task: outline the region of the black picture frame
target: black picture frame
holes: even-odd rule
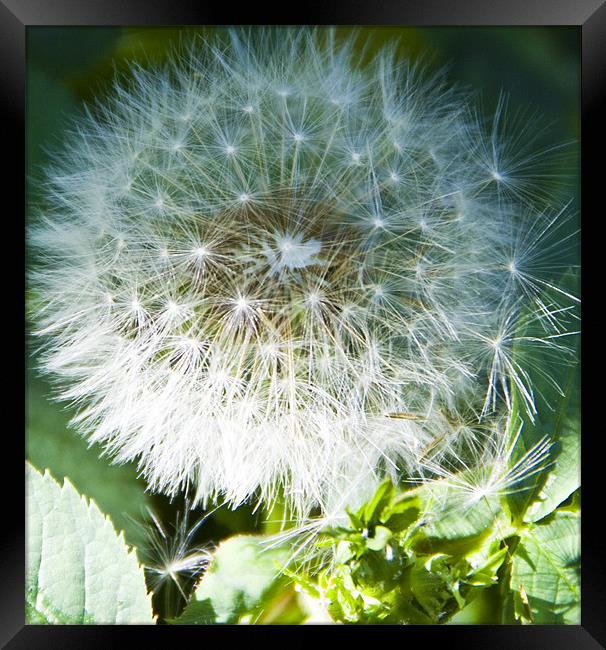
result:
[[[582,624],[578,626],[444,626],[399,629],[323,626],[320,633],[327,644],[341,634],[368,644],[384,633],[396,636],[400,643],[435,643],[442,641],[452,647],[507,648],[592,649],[606,646],[606,589],[602,535],[596,532],[602,519],[604,487],[599,482],[603,460],[603,424],[593,428],[589,414],[600,411],[600,382],[586,381],[603,337],[598,322],[602,289],[597,300],[592,300],[590,278],[604,276],[598,265],[600,259],[589,252],[590,243],[599,239],[599,220],[604,221],[604,211],[597,199],[603,188],[603,100],[606,83],[606,2],[602,0],[457,0],[402,0],[327,2],[278,8],[267,14],[256,2],[243,9],[192,1],[159,0],[0,0],[0,101],[5,161],[5,197],[15,196],[14,208],[5,212],[5,253],[17,254],[16,263],[5,262],[3,272],[15,298],[15,312],[5,305],[6,322],[15,341],[23,339],[24,323],[14,314],[22,314],[21,269],[17,261],[25,248],[23,224],[18,216],[25,203],[25,35],[28,27],[36,25],[191,25],[246,24],[451,25],[467,26],[480,25],[566,25],[580,28],[582,48],[582,204],[585,214],[583,221],[583,339],[589,366],[583,365],[583,431],[582,459],[583,501],[582,547]],[[254,643],[272,643],[280,636],[292,647],[302,647],[318,634],[318,627],[207,627],[204,632],[185,627],[131,626],[24,626],[24,486],[20,453],[5,452],[4,486],[15,506],[14,513],[4,512],[0,559],[0,643],[7,648],[118,648],[133,643],[154,647],[177,646],[176,636],[197,634],[198,642],[212,643],[216,634],[227,645],[244,634]],[[17,345],[4,345],[5,352],[15,353],[10,383],[17,394],[7,397],[6,412],[13,412],[22,399],[25,382],[23,358]],[[4,437],[20,440],[17,427],[5,425]]]

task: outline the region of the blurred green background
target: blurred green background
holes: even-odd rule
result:
[[[575,28],[379,28],[357,29],[361,43],[370,36],[372,46],[364,52],[366,58],[388,41],[398,40],[400,55],[412,58],[422,56],[430,69],[449,65],[449,78],[478,91],[485,111],[489,116],[503,90],[509,95],[511,107],[527,107],[538,112],[543,122],[549,126],[549,140],[554,143],[578,141],[580,97],[579,29]],[[61,148],[63,133],[70,120],[82,110],[83,103],[103,94],[110,88],[115,72],[125,72],[131,62],[161,62],[187,32],[201,31],[212,40],[221,29],[66,27],[28,27],[27,32],[27,151],[29,220],[35,219],[35,208],[44,206],[35,181],[52,151]],[[125,533],[128,542],[138,547],[146,545],[143,528],[135,522],[145,520],[147,507],[152,508],[164,522],[171,522],[184,503],[145,493],[145,486],[133,465],[112,466],[99,457],[100,448],[87,448],[87,443],[67,427],[70,410],[50,399],[50,385],[37,375],[35,355],[29,340],[28,347],[26,452],[29,459],[40,469],[48,468],[56,478],[69,477],[78,490],[94,499]],[[232,533],[271,528],[267,513],[244,507],[234,512],[221,508],[208,519],[198,532],[197,541],[201,544],[208,540],[216,542]],[[553,198],[578,202],[577,148],[572,144],[566,172],[573,170],[572,184],[562,190],[567,195]],[[348,35],[349,28],[338,28],[339,36]],[[27,263],[32,266],[37,261],[30,255]]]

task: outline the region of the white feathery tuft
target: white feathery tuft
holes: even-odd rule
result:
[[[482,442],[462,421],[472,411],[477,425],[511,402],[512,384],[533,413],[533,387],[513,353],[518,342],[560,354],[567,310],[576,299],[549,281],[539,255],[544,243],[552,244],[563,217],[548,210],[540,187],[533,193],[533,155],[522,161],[502,129],[503,103],[487,131],[474,116],[468,95],[451,89],[441,74],[434,76],[384,50],[366,67],[357,66],[353,40],[338,42],[332,31],[283,29],[234,31],[222,47],[197,40],[160,69],[133,68],[130,82],[117,82],[113,94],[78,121],[68,145],[47,172],[47,208],[30,238],[44,257],[32,277],[45,370],[64,381],[61,397],[78,405],[75,422],[91,442],[100,442],[117,462],[136,460],[151,488],[173,496],[186,489],[198,504],[221,498],[235,506],[254,496],[267,503],[280,491],[299,518],[317,506],[326,512],[362,473],[378,481],[385,474],[416,476],[428,474],[428,448],[447,460]],[[519,317],[539,321],[544,335],[529,337],[519,332]]]

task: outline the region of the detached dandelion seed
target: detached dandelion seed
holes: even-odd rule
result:
[[[511,404],[512,381],[523,393],[525,409],[534,410],[532,388],[511,354],[514,341],[560,350],[566,311],[576,298],[551,284],[537,256],[542,240],[558,230],[539,193],[532,190],[535,153],[525,161],[502,128],[506,104],[500,103],[492,128],[484,130],[470,109],[470,97],[448,85],[442,73],[432,75],[384,50],[365,68],[357,66],[352,40],[338,42],[334,31],[281,29],[230,32],[229,42],[214,47],[202,40],[174,53],[164,68],[145,70],[133,66],[129,80],[116,82],[114,92],[78,121],[65,150],[47,170],[47,210],[30,235],[44,259],[31,278],[40,302],[34,308],[43,347],[43,368],[63,381],[61,395],[80,409],[74,422],[91,442],[100,442],[116,462],[136,461],[150,488],[174,496],[185,490],[196,505],[222,500],[234,506],[254,497],[269,504],[280,492],[299,520],[316,507],[329,513],[362,474],[377,482],[386,474],[415,476],[427,473],[427,457],[445,459],[461,455],[458,428],[441,414],[475,411],[479,422]],[[540,319],[543,338],[517,335],[515,316],[526,311]],[[470,428],[464,432],[471,448],[483,445]],[[514,478],[505,476],[494,485],[509,484]],[[552,298],[540,297],[546,285]]]
[[[197,577],[203,573],[211,559],[211,549],[194,545],[195,534],[211,513],[199,518],[193,525],[189,526],[189,506],[187,502],[183,513],[177,512],[175,521],[171,529],[167,529],[150,509],[149,514],[153,525],[144,526],[147,542],[141,549],[145,562],[146,575],[150,586],[156,598],[163,598],[165,602],[164,607],[168,613],[176,613],[181,605],[186,603],[191,589]]]

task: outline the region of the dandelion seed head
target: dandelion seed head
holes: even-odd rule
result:
[[[469,109],[471,98],[415,65],[381,51],[367,67],[358,67],[352,39],[324,41],[315,30],[275,28],[253,32],[233,31],[221,47],[200,41],[173,53],[164,68],[137,69],[79,122],[64,150],[47,171],[47,209],[30,239],[43,253],[41,266],[31,274],[40,301],[34,312],[44,339],[44,369],[63,380],[62,397],[78,405],[77,426],[118,462],[135,461],[152,489],[173,496],[186,489],[202,504],[221,498],[233,506],[253,498],[270,502],[279,488],[299,518],[317,506],[327,513],[362,475],[376,482],[386,474],[422,474],[437,431],[447,431],[432,458],[459,454],[457,427],[441,414],[471,407],[481,419],[511,405],[511,385],[523,393],[523,404],[532,412],[533,396],[527,375],[512,362],[513,343],[556,348],[549,336],[563,331],[563,315],[572,297],[546,281],[536,250],[559,229],[557,217],[534,205],[531,168],[509,148],[498,119],[487,133]],[[546,341],[525,339],[515,329],[524,306],[540,319]],[[547,285],[553,299],[541,303],[540,289]],[[390,418],[395,413],[423,416]]]

